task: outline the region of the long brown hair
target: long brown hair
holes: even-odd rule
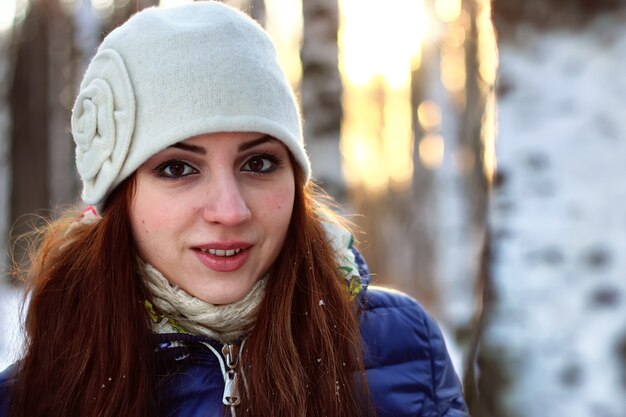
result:
[[[102,220],[93,225],[71,226],[71,215],[48,226],[42,242],[34,256],[30,273],[30,303],[26,320],[27,350],[20,364],[11,409],[11,417],[96,416],[135,417],[152,415],[156,385],[153,373],[153,349],[148,316],[141,301],[150,298],[136,269],[137,252],[132,237],[128,213],[134,190],[134,176],[119,185],[108,199]],[[286,242],[276,262],[253,330],[248,338],[241,362],[245,368],[248,389],[237,412],[249,416],[317,416],[340,417],[362,415],[362,398],[367,398],[361,350],[357,306],[351,301],[318,215],[324,207],[310,183],[305,186],[301,170],[294,163],[296,183],[295,202]]]
[[[18,378],[12,400],[11,415],[16,417],[87,416],[147,416],[150,398],[151,335],[149,323],[141,300],[145,299],[145,290],[135,271],[136,254],[128,222],[128,212],[134,186],[132,178],[118,187],[109,198],[102,219],[93,225],[71,225],[77,218],[70,215],[50,224],[46,229],[38,251],[33,256],[29,279],[30,301],[25,325],[27,348],[25,355],[18,368]]]
[[[296,169],[296,192],[293,213],[286,240],[275,266],[275,272],[269,281],[266,295],[261,305],[256,324],[242,355],[246,373],[250,378],[249,391],[245,398],[244,415],[271,417],[288,416],[353,416],[364,415],[369,411],[362,357],[357,305],[351,302],[346,284],[340,274],[334,253],[329,244],[320,217],[326,211],[322,199],[323,195],[310,182],[304,187],[301,173]]]

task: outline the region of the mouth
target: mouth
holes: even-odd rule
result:
[[[199,260],[203,265],[216,272],[231,272],[240,269],[246,262],[253,244],[238,242],[229,243],[210,244],[194,247],[193,250]]]

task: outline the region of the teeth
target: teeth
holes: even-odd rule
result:
[[[236,249],[227,250],[211,249],[202,249],[203,252],[206,252],[213,255],[223,257],[228,257],[232,256],[241,252],[240,248]]]

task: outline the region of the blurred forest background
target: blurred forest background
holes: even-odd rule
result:
[[[444,329],[474,417],[562,416],[626,417],[626,85],[626,0],[229,0],[261,23],[273,38],[303,108],[305,134],[316,180],[340,202],[345,212],[361,229],[360,246],[374,274],[373,283],[400,289],[414,296],[435,316]],[[69,131],[70,110],[83,72],[103,36],[141,8],[158,5],[159,0],[0,0],[0,301],[0,314],[5,318],[0,333],[0,369],[20,354],[16,351],[19,284],[7,275],[10,251],[19,259],[23,250],[13,242],[32,225],[32,212],[51,217],[78,201],[79,184],[73,163],[73,145]],[[176,5],[182,0],[160,0],[162,6]]]

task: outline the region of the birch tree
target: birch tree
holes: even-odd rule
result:
[[[585,417],[623,417],[626,409],[626,218],[623,210],[626,203],[626,118],[626,78],[622,77],[626,59],[626,6],[623,2],[588,0],[569,3],[555,0],[529,1],[493,0],[499,51],[497,173],[490,215],[491,254],[487,261],[488,285],[485,295],[484,326],[476,356],[477,374],[465,390],[470,394],[473,415],[485,417],[531,417],[554,416]]]
[[[338,64],[338,48],[337,35],[339,23],[339,8],[337,0],[302,1],[303,17],[303,40],[301,52],[302,72],[301,99],[304,122],[304,135],[307,141],[308,151],[311,157],[316,179],[328,193],[339,199],[344,199],[345,184],[343,179],[339,149],[339,139],[342,116],[342,84]]]
[[[488,102],[495,76],[484,69],[496,64],[489,61],[481,49],[493,44],[493,33],[489,19],[489,2],[481,0],[447,1],[425,1],[430,17],[431,31],[422,48],[422,65],[413,72],[412,99],[414,107],[415,155],[412,195],[413,218],[410,231],[414,247],[418,294],[429,294],[435,301],[432,311],[448,329],[459,348],[461,357],[469,350],[472,321],[475,310],[475,281],[478,274],[480,248],[484,237],[487,184],[486,151],[492,146],[491,133],[485,126],[485,118],[489,113]],[[458,357],[458,372],[462,371]]]

